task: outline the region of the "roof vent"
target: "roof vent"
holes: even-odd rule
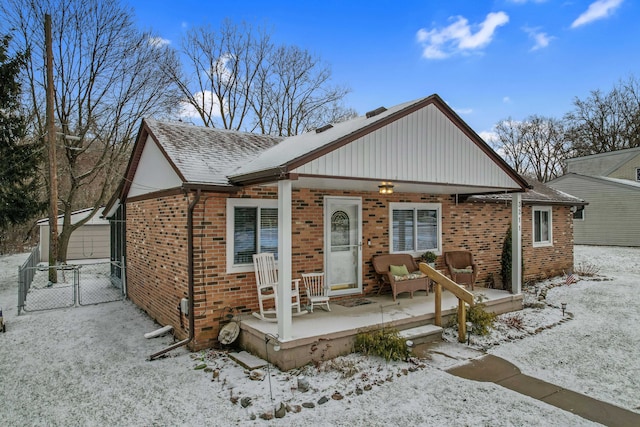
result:
[[[366,113],[366,118],[370,118],[380,114],[386,111],[387,109],[383,106],[371,111],[370,111]]]
[[[328,124],[319,128],[316,128],[315,132],[318,133],[320,133],[332,128],[333,126],[332,124]]]

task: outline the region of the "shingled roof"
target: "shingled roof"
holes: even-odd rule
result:
[[[145,119],[144,125],[149,134],[154,138],[178,173],[185,182],[221,185],[229,185],[227,175],[242,165],[253,160],[258,155],[279,142],[284,138],[264,135],[198,126],[182,123],[157,121],[152,119]]]
[[[535,180],[527,179],[527,183],[532,187],[522,194],[522,202],[529,205],[534,204],[560,205],[583,206],[589,204],[583,200],[566,193],[552,188]],[[467,201],[474,202],[503,202],[512,200],[512,194],[508,193],[500,193],[498,194],[475,195],[467,198]]]

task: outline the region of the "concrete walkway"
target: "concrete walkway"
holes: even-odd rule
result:
[[[464,364],[455,366],[445,371],[455,375],[467,379],[485,382],[492,382],[575,414],[581,417],[607,426],[634,427],[640,426],[640,414],[589,397],[563,388],[559,386],[522,374],[518,368],[509,362],[496,356],[485,354]]]

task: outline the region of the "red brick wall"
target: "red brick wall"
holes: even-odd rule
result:
[[[180,317],[178,307],[180,299],[187,296],[188,271],[187,244],[187,199],[180,195],[127,203],[126,208],[126,231],[127,289],[128,297],[161,325],[173,325],[179,338],[185,338],[187,322],[183,316],[184,329],[180,329]]]
[[[365,294],[377,292],[378,281],[370,261],[373,254],[389,252],[389,202],[442,203],[443,251],[465,248],[472,251],[480,270],[477,283],[484,282],[490,273],[499,278],[502,244],[512,217],[510,203],[456,203],[454,197],[446,195],[393,194],[382,199],[377,193],[300,189],[292,192],[292,238],[293,276],[299,278],[301,273],[322,270],[324,261],[324,195],[358,197],[362,199],[363,246],[363,286]],[[172,324],[185,337],[188,320],[184,317],[181,329],[176,305],[187,292],[187,199],[183,196],[169,196],[163,198],[127,204],[127,233],[128,285],[130,298],[161,324]],[[226,274],[226,197],[278,198],[275,187],[256,187],[234,195],[204,194],[194,211],[195,322],[196,338],[191,348],[204,348],[215,343],[221,321],[228,312],[249,313],[258,309],[254,273]],[[553,207],[553,247],[533,248],[531,241],[531,206],[524,206],[522,212],[524,267],[525,280],[557,274],[573,266],[572,218],[568,207]],[[444,268],[443,259],[438,257],[438,267]]]

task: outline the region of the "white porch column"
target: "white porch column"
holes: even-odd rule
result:
[[[291,193],[292,185],[290,180],[280,180],[278,183],[278,266],[279,272],[278,277],[279,281],[278,285],[277,304],[277,317],[278,335],[281,340],[289,340],[292,336],[292,314],[291,305],[292,299],[291,290],[292,272],[291,257],[292,253],[291,246],[291,226],[292,222],[291,207],[291,202],[292,198]]]
[[[513,193],[512,196],[512,279],[512,294],[521,294],[522,262],[522,208],[521,193]]]

